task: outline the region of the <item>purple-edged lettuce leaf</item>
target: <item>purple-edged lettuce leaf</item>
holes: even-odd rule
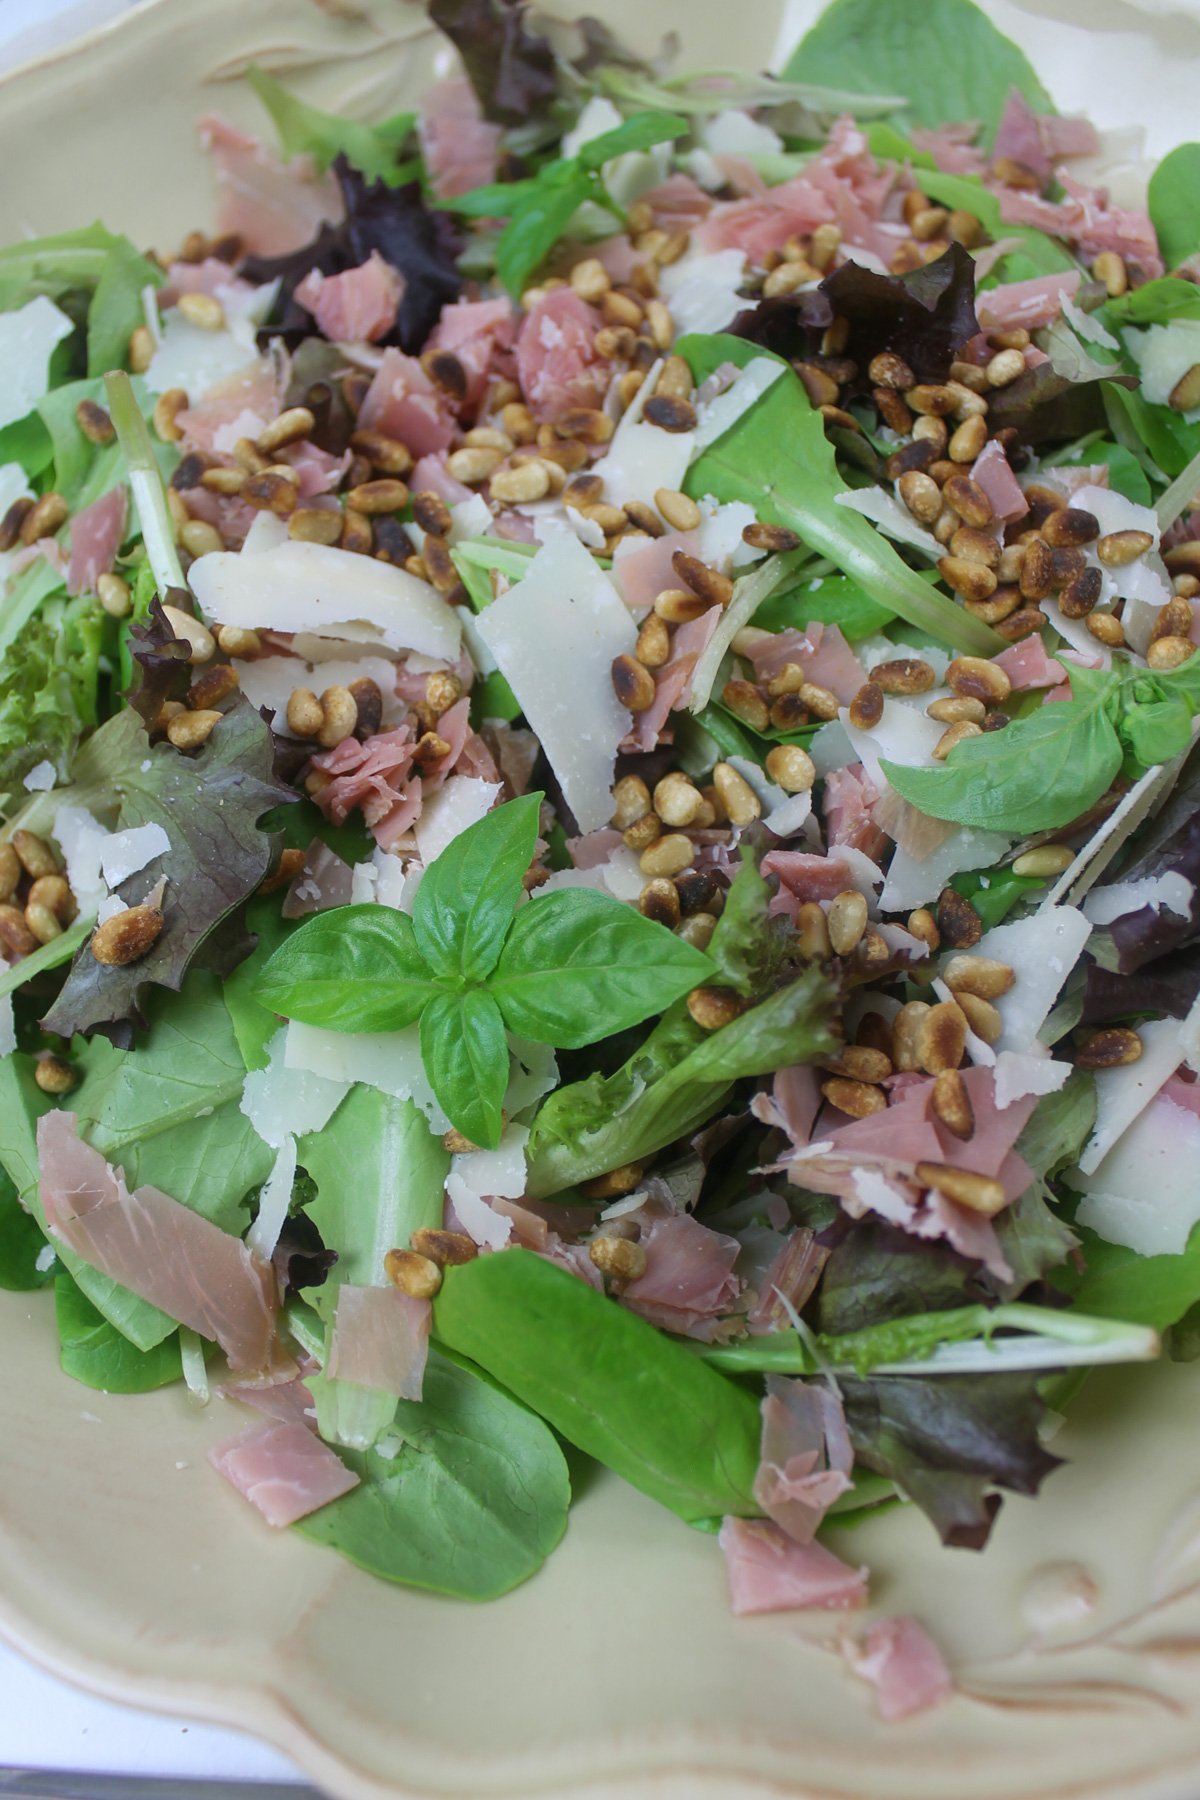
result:
[[[835,1242],[823,1274],[819,1298],[818,1327],[823,1334],[842,1335],[910,1315],[950,1310],[981,1301],[986,1296],[975,1280],[979,1265],[962,1257],[943,1242],[920,1240],[889,1224],[870,1219],[848,1225],[841,1219],[830,1229]]]
[[[544,115],[555,98],[558,84],[554,53],[548,40],[526,29],[526,0],[430,0],[429,19],[455,44],[487,120],[507,126],[520,125]]]
[[[848,1429],[858,1463],[891,1479],[929,1516],[947,1547],[982,1549],[1001,1502],[992,1489],[999,1486],[1024,1495],[1035,1495],[1042,1481],[1061,1461],[1042,1448],[1037,1432],[1046,1409],[1038,1393],[1036,1371],[975,1376],[839,1378]]]
[[[86,942],[78,951],[64,985],[43,1023],[45,1029],[67,1037],[124,1022],[145,1023],[145,1001],[152,985],[178,990],[191,967],[210,967],[224,973],[253,948],[234,912],[255,890],[278,855],[278,840],[258,828],[258,821],[269,809],[296,797],[273,777],[272,733],[258,712],[239,696],[197,754],[184,754],[166,741],[151,742],[143,722],[131,707],[117,714],[94,734],[86,748],[94,793],[63,794],[106,813],[117,830],[157,822],[167,833],[170,848],[120,885],[119,894],[128,905],[139,904],[161,876],[165,877],[164,928],[145,956],[123,967],[101,965]]]
[[[362,265],[374,251],[404,276],[405,288],[394,329],[379,342],[398,345],[411,355],[421,351],[439,318],[442,307],[458,298],[463,284],[453,261],[462,243],[450,213],[427,209],[418,181],[392,187],[381,180],[369,182],[339,154],[333,165],[347,211],[340,225],[324,225],[309,245],[275,258],[251,256],[240,265],[239,274],[259,284],[279,279],[281,285],[270,322],[260,334],[260,342],[283,335],[291,349],[313,334],[313,316],[294,300],[294,290],[313,268],[329,277]]]
[[[1088,964],[1081,1023],[1093,1027],[1147,1013],[1183,1019],[1200,993],[1200,943],[1169,952],[1126,975],[1093,962]],[[1150,907],[1125,917],[1132,927],[1135,922],[1151,933],[1161,921],[1172,922],[1176,915],[1154,914]]]
[[[1158,815],[1134,838],[1132,858],[1121,866],[1117,881],[1121,883],[1149,879],[1171,872],[1180,874],[1200,889],[1200,754],[1193,752]],[[1200,929],[1194,896],[1187,917],[1148,905],[1115,918],[1089,941],[1089,952],[1114,974],[1129,975],[1200,937]],[[1095,995],[1109,1005],[1114,995],[1098,984]],[[1190,967],[1180,970],[1184,981],[1190,980]],[[1094,891],[1104,893],[1105,883]],[[1175,1005],[1168,1009],[1175,1016]]]
[[[125,698],[147,727],[152,727],[166,701],[184,699],[190,682],[189,645],[177,637],[163,612],[162,603],[154,597],[147,618],[130,623],[126,639],[135,675]],[[166,601],[187,613],[192,612],[191,597],[185,590],[167,588]]]
[[[1023,442],[1034,443],[1078,437],[1105,427],[1104,382],[1109,381],[1131,390],[1139,386],[1138,376],[1125,372],[1119,363],[1098,361],[1064,320],[1059,318],[1047,331],[1044,341],[1048,357],[1005,386],[989,394],[989,427],[993,430],[1016,428]]]
[[[974,308],[974,261],[962,245],[954,244],[941,257],[917,270],[898,276],[885,275],[848,261],[807,293],[765,300],[739,316],[729,331],[790,359],[815,353],[818,337],[835,315],[849,320],[850,335],[843,355],[858,364],[858,374],[849,391],[869,392],[871,385],[866,372],[872,357],[886,350],[901,356],[920,383],[945,381],[957,349],[979,330]]]

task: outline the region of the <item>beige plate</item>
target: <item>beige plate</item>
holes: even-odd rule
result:
[[[1035,1502],[1009,1497],[986,1555],[942,1552],[923,1516],[899,1511],[836,1542],[841,1554],[870,1564],[875,1609],[913,1612],[934,1630],[954,1665],[961,1693],[940,1710],[892,1728],[875,1720],[870,1690],[842,1668],[835,1615],[732,1619],[718,1546],[604,1473],[583,1476],[566,1539],[537,1577],[507,1599],[477,1608],[387,1586],[294,1534],[272,1532],[204,1463],[206,1445],[240,1426],[245,1415],[219,1401],[200,1413],[180,1387],[137,1398],[96,1395],[58,1373],[51,1297],[0,1295],[4,1377],[0,1392],[0,1630],[43,1664],[110,1697],[246,1728],[274,1742],[336,1795],[729,1800],[771,1795],[877,1800],[1039,1800],[1066,1795],[1192,1800],[1200,1789],[1200,1447],[1197,1370],[1170,1366],[1097,1376],[1054,1447],[1072,1459]],[[318,103],[378,116],[399,109],[427,76],[434,48],[418,7],[395,0],[145,0],[117,26],[0,84],[0,240],[76,226],[98,215],[142,242],[172,243],[210,216],[211,194],[191,122],[210,107],[257,127],[258,103],[235,79],[247,60],[259,60]],[[1124,0],[995,0],[997,19],[1075,46],[1061,92],[1074,99],[1081,42],[1091,64],[1096,113],[1196,46],[1197,24]],[[767,62],[777,9],[753,0],[735,10],[719,0],[659,0],[655,7],[593,2],[593,9],[646,48],[669,26],[683,29],[691,63]],[[1176,139],[1189,135],[1192,83],[1175,74]],[[1069,30],[1070,20],[1095,22],[1095,40]]]

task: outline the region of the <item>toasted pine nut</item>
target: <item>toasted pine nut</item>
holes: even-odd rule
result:
[[[742,776],[727,763],[718,761],[713,770],[713,785],[730,823],[739,828],[744,828],[761,816],[761,805],[756,795]]]
[[[952,992],[965,991],[985,1000],[993,1000],[1011,990],[1016,978],[1013,969],[997,959],[972,955],[956,955],[949,960],[942,970],[942,979]]]
[[[215,641],[212,635],[199,619],[170,604],[164,604],[162,610],[176,639],[188,643],[190,647],[189,663],[193,665],[210,660],[215,652]]]
[[[638,908],[642,915],[673,930],[679,925],[681,917],[681,905],[676,885],[670,878],[663,876],[651,879],[641,891],[638,898]]]
[[[618,1199],[634,1191],[641,1183],[644,1171],[642,1164],[635,1162],[617,1167],[604,1174],[581,1184],[581,1190],[587,1198],[597,1200]]]
[[[671,832],[656,839],[640,856],[640,868],[649,877],[673,877],[692,865],[695,857],[695,849],[690,838],[680,832]]]
[[[689,1014],[702,1029],[713,1031],[720,1029],[732,1022],[745,1011],[747,1002],[731,988],[716,986],[700,986],[687,995],[687,1003]]]
[[[503,504],[516,504],[527,503],[543,498],[550,490],[551,478],[546,461],[532,460],[499,469],[491,476],[490,491],[493,499]]]
[[[630,775],[620,779],[612,789],[614,811],[611,822],[616,829],[623,831],[651,811],[651,798],[646,782],[639,776]]]
[[[168,722],[166,734],[170,742],[179,750],[190,750],[198,747],[206,741],[222,717],[220,712],[210,709],[180,712]]]
[[[1016,876],[1050,879],[1064,873],[1075,859],[1075,853],[1065,845],[1046,844],[1030,850],[1015,859],[1012,865],[1012,871]]]
[[[655,491],[654,503],[661,516],[672,529],[683,531],[695,530],[699,526],[701,515],[696,502],[679,491],[661,488]]]
[[[831,946],[835,954],[841,957],[849,956],[857,946],[867,928],[868,908],[866,898],[856,890],[848,889],[837,895],[830,901],[827,913],[827,922]]]
[[[442,1270],[436,1262],[412,1250],[393,1248],[386,1253],[384,1259],[384,1271],[392,1285],[411,1298],[431,1299],[440,1291],[443,1279]]]
[[[124,966],[139,959],[149,951],[163,929],[164,917],[158,908],[143,904],[118,912],[97,927],[91,939],[91,951],[97,961],[107,966]]]
[[[654,611],[668,623],[685,623],[697,618],[707,611],[712,603],[703,597],[688,590],[678,589],[666,589],[655,598]]]
[[[933,1110],[940,1122],[955,1136],[966,1142],[975,1134],[975,1116],[968,1092],[958,1069],[944,1069],[935,1076],[932,1097]]]
[[[224,329],[226,323],[224,309],[219,301],[213,296],[197,292],[180,294],[176,302],[177,309],[187,322],[202,330],[214,332]]]
[[[932,1162],[921,1162],[916,1165],[916,1179],[924,1186],[935,1189],[951,1200],[989,1218],[994,1216],[1007,1204],[1003,1185],[997,1180],[947,1164]]]
[[[927,1073],[936,1075],[946,1069],[958,1069],[965,1051],[966,1033],[966,1019],[960,1008],[953,1002],[941,1002],[930,1007],[920,1022],[916,1037],[916,1049],[920,1065]]]
[[[636,1280],[645,1273],[647,1265],[646,1253],[640,1244],[624,1238],[606,1235],[594,1239],[589,1247],[589,1259],[602,1273],[616,1279],[627,1281]]]
[[[166,390],[160,395],[153,409],[152,422],[156,433],[163,442],[177,442],[183,437],[182,429],[176,422],[177,414],[188,407],[188,395],[186,389],[175,387]]]
[[[1075,1052],[1076,1067],[1093,1070],[1130,1065],[1140,1059],[1143,1051],[1143,1043],[1137,1032],[1127,1027],[1113,1027],[1094,1032]]]
[[[71,1091],[78,1079],[76,1072],[68,1063],[52,1055],[43,1055],[38,1058],[34,1067],[34,1079],[40,1090],[59,1097]]]
[[[778,745],[769,752],[765,760],[766,772],[775,783],[789,793],[796,793],[811,790],[816,778],[815,767],[810,756],[802,747],[795,745]]]
[[[102,608],[110,617],[121,618],[128,616],[132,608],[131,593],[128,584],[119,576],[112,573],[106,573],[99,576],[96,584],[97,594]]]
[[[689,777],[681,772],[675,771],[667,775],[656,785],[653,798],[654,810],[665,825],[674,828],[683,828],[693,824],[704,804],[702,797]]]

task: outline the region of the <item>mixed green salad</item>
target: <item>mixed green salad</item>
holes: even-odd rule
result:
[[[218,186],[217,227],[150,252],[97,224],[0,252],[0,1286],[53,1290],[63,1371],[111,1394],[181,1383],[254,1412],[209,1458],[273,1527],[291,1526],[385,1578],[478,1600],[533,1575],[567,1528],[572,1469],[591,1456],[721,1542],[735,1612],[867,1604],[850,1528],[898,1504],[921,1508],[944,1545],[982,1549],[1005,1491],[1037,1492],[1063,1411],[1098,1364],[1200,1355],[1200,813],[1200,146],[1181,145],[1151,175],[1089,120],[1060,116],[1025,58],[969,0],[834,0],[778,77],[643,62],[590,19],[552,47],[519,0],[430,0],[460,66],[411,111],[371,124],[320,113],[253,68],[273,142],[204,119]],[[881,1619],[846,1654],[893,1717],[943,1698],[951,1676],[917,1621]]]

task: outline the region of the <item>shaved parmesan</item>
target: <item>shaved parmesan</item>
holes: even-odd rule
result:
[[[1003,1110],[1018,1099],[1032,1094],[1040,1096],[1059,1091],[1072,1071],[1072,1064],[1053,1060],[1048,1053],[1004,1051],[995,1059],[994,1096],[997,1108]]]
[[[256,513],[241,547],[241,555],[254,555],[285,544],[288,540],[288,527],[286,521],[268,509],[262,509]]]
[[[907,767],[936,767],[933,751],[944,733],[944,725],[891,698],[885,698],[881,718],[870,731],[851,726],[848,708],[839,708],[839,718],[852,744],[856,760],[861,761],[876,788],[882,792],[889,786],[880,764],[882,758]]]
[[[1143,1255],[1182,1254],[1200,1214],[1200,1185],[1195,1178],[1200,1159],[1200,1118],[1161,1094],[1154,1097],[1086,1181],[1071,1184],[1083,1187],[1084,1197],[1077,1210],[1076,1221],[1109,1242],[1125,1245]]]
[[[456,614],[431,585],[390,564],[317,543],[290,540],[247,559],[232,552],[214,552],[196,559],[188,572],[192,589],[206,616],[217,623],[290,632],[315,631],[366,643],[418,651],[453,662],[460,655],[461,629]]]
[[[1148,906],[1159,912],[1165,909],[1184,919],[1190,919],[1195,890],[1192,882],[1176,870],[1171,870],[1157,876],[1115,883],[1092,891],[1084,902],[1084,911],[1094,925],[1103,926],[1128,913],[1135,912]]]
[[[462,1177],[452,1171],[446,1178],[445,1188],[461,1223],[475,1243],[483,1249],[502,1250],[507,1244],[512,1232],[512,1223],[510,1219],[494,1212],[484,1199],[473,1190]]]
[[[791,837],[800,830],[812,812],[812,790],[808,789],[788,796],[784,801],[773,807],[764,820],[765,827],[781,838]]]
[[[108,837],[103,846],[101,858],[101,865],[105,881],[110,889],[115,889],[131,875],[144,869],[151,860],[166,853],[170,847],[170,841],[164,828],[159,823],[149,823],[142,826],[124,830]]]
[[[606,500],[619,506],[630,500],[651,497],[659,488],[680,491],[697,439],[696,433],[687,432],[667,432],[656,426],[642,422],[627,423],[623,420],[614,435],[606,455],[592,466],[592,472],[604,481]]]
[[[492,511],[482,494],[473,494],[469,499],[457,503],[450,508],[451,528],[447,540],[452,547],[464,540],[487,535],[493,524]]]
[[[406,879],[403,865],[397,856],[376,846],[372,856],[376,871],[376,902],[401,911]]]
[[[985,933],[971,954],[994,959],[1011,967],[1017,973],[1013,988],[993,1001],[1002,1018],[1003,1028],[994,1048],[1029,1053],[1060,989],[1078,959],[1092,929],[1088,920],[1075,908],[1059,906],[1013,922],[1002,924]]]
[[[502,783],[492,783],[473,777],[451,776],[443,787],[426,799],[414,828],[421,860],[427,868],[457,836],[487,815],[501,792]]]
[[[435,1097],[426,1077],[420,1051],[419,1028],[416,1024],[397,1032],[343,1033],[293,1022],[287,1027],[282,1062],[290,1080],[321,1082],[326,1087],[339,1087],[343,1093],[357,1081],[400,1099],[411,1099],[426,1116],[435,1131],[444,1132],[451,1125]],[[301,1125],[300,1130],[320,1129],[333,1109],[319,1123]]]
[[[483,1197],[519,1199],[524,1195],[527,1179],[525,1148],[530,1135],[528,1127],[510,1123],[505,1129],[496,1150],[479,1150],[453,1155],[450,1169],[475,1193]]]
[[[378,875],[376,868],[372,862],[354,864],[351,874],[351,883],[350,904],[354,905],[375,903],[377,897],[376,890]]]
[[[83,913],[95,912],[106,892],[101,866],[105,848],[112,834],[95,819],[87,808],[76,805],[63,805],[55,814],[53,833],[65,860],[69,885]]]
[[[324,1072],[298,1071],[286,1063],[285,1048],[294,1024],[277,1032],[267,1047],[269,1061],[266,1068],[246,1074],[239,1108],[265,1143],[278,1150],[288,1138],[324,1128],[348,1090],[350,1081],[341,1081]]]
[[[1086,1176],[1095,1173],[1109,1153],[1185,1058],[1180,1022],[1166,1019],[1142,1024],[1137,1028],[1143,1047],[1141,1057],[1134,1063],[1096,1072],[1097,1115],[1093,1133],[1079,1160],[1079,1168]],[[1191,1178],[1195,1185],[1195,1169]]]
[[[297,1158],[295,1137],[287,1136],[279,1150],[271,1172],[261,1191],[257,1216],[246,1237],[247,1246],[265,1261],[270,1261],[288,1214],[296,1170]]]
[[[781,153],[784,149],[784,142],[770,127],[754,119],[745,111],[738,109],[728,109],[701,123],[700,132],[704,146],[715,155],[768,155]]]
[[[1128,564],[1112,568],[1100,562],[1094,543],[1085,547],[1086,562],[1101,573],[1101,607],[1121,597],[1129,602],[1122,616],[1127,640],[1140,655],[1145,653],[1159,608],[1171,599],[1174,589],[1158,554],[1159,528],[1156,510],[1135,503],[1113,489],[1085,485],[1072,496],[1071,505],[1091,512],[1098,520],[1101,536],[1124,529],[1146,531],[1151,537],[1151,548]],[[1095,650],[1095,641],[1088,635],[1077,643],[1078,648]]]
[[[756,520],[755,508],[746,502],[718,503],[713,497],[707,496],[700,502],[701,522],[697,530],[697,554],[702,561],[727,573],[754,562],[761,562],[766,552],[744,543],[743,531]]]
[[[858,512],[874,522],[885,535],[919,550],[934,562],[944,554],[943,548],[931,534],[922,528],[904,506],[882,488],[871,486],[844,491],[834,496],[837,504]]]
[[[611,674],[613,659],[635,648],[637,628],[611,582],[575,537],[563,535],[537,552],[526,575],[479,616],[478,631],[508,681],[528,723],[543,747],[582,833],[606,827],[612,810],[611,791],[616,749],[630,728],[630,715],[615,698]]]
[[[921,860],[898,845],[890,864],[880,904],[884,912],[908,911],[937,897],[955,874],[968,870],[989,867],[1008,849],[1010,839],[1000,834],[958,826]]]
[[[54,763],[48,760],[42,760],[24,777],[22,785],[28,792],[49,792],[56,786],[57,772]]]
[[[561,155],[572,159],[586,143],[623,125],[623,117],[611,100],[601,95],[593,95],[581,111],[574,127],[562,138]]]
[[[1200,320],[1180,318],[1142,330],[1127,327],[1123,333],[1126,347],[1140,368],[1143,397],[1154,404],[1167,405],[1171,393],[1182,376],[1200,360]],[[1200,418],[1200,407],[1182,414],[1186,422],[1193,423]]]
[[[20,308],[0,314],[0,428],[24,419],[49,389],[50,359],[57,344],[70,335],[74,328],[71,320],[45,295],[39,295]]]
[[[696,454],[709,446],[730,429],[750,409],[784,372],[785,364],[764,356],[752,359],[739,374],[730,387],[709,402],[697,407],[698,422],[694,437]]]
[[[728,249],[682,260],[659,271],[660,285],[678,335],[719,332],[731,323],[746,304],[739,291],[743,280],[746,257],[741,250]]]
[[[145,383],[151,393],[160,394],[174,388],[183,388],[193,406],[217,382],[243,371],[259,361],[258,352],[252,337],[249,345],[228,329],[213,331],[189,322],[176,308],[169,308],[162,319],[162,340],[145,372]]]

